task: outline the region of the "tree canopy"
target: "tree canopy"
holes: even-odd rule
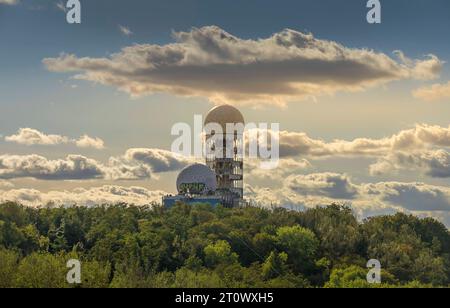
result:
[[[369,287],[448,287],[450,283],[450,233],[444,225],[430,218],[423,219],[403,214],[375,217],[359,223],[349,207],[337,205],[316,208],[300,212],[277,208],[272,210],[253,207],[231,209],[204,205],[190,206],[179,204],[169,210],[154,206],[141,207],[122,205],[87,207],[53,207],[31,208],[12,203],[0,204],[0,287],[94,287],[119,287],[156,288],[160,287],[289,288],[318,287],[338,288]],[[66,262],[70,259],[79,259],[82,265],[82,284],[70,286],[66,280],[67,269]],[[371,259],[378,259],[382,266],[382,283],[376,285],[367,283],[367,262]]]

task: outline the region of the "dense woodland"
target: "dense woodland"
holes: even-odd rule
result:
[[[0,287],[140,287],[144,288],[175,287],[272,288],[291,287],[295,288],[314,287],[448,287],[450,283],[450,233],[444,225],[430,218],[422,219],[402,214],[372,218],[359,223],[349,208],[337,205],[297,212],[280,209],[242,208],[236,209],[216,208],[200,205],[194,207],[179,205],[169,210],[154,206],[140,207],[121,205],[109,206],[60,208],[56,207],[28,208],[12,203],[0,204]],[[82,284],[69,286],[66,281],[66,261],[74,258],[82,261]],[[366,266],[368,259],[379,259],[383,265],[382,285],[369,285],[366,280],[367,270]]]

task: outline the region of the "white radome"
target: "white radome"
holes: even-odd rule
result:
[[[230,105],[220,105],[222,106],[217,106],[210,110],[205,120],[205,125],[212,123],[221,125],[224,132],[226,131],[227,124],[245,124],[244,118],[241,112],[236,108]]]
[[[177,178],[177,189],[179,193],[182,191],[182,186],[188,184],[205,184],[205,192],[211,191],[215,191],[217,188],[216,173],[207,166],[202,164],[194,164],[187,167],[181,171]]]

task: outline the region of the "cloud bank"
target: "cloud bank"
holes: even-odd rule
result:
[[[168,151],[157,149],[129,149],[122,157],[111,157],[108,163],[105,164],[81,155],[69,155],[65,158],[52,160],[36,154],[30,155],[0,155],[0,179],[6,180],[10,179],[27,178],[31,178],[41,180],[93,180],[97,179],[116,180],[137,180],[154,178],[157,174],[165,172],[177,171],[188,165],[192,160]]]
[[[334,140],[330,142],[309,137],[306,133],[283,131],[278,135],[271,131],[263,131],[259,140],[260,144],[270,144],[270,140],[278,139],[280,147],[280,157],[284,160],[292,160],[301,163],[299,159],[304,160],[308,163],[313,160],[321,160],[331,158],[338,158],[355,157],[373,159],[377,160],[369,167],[371,175],[378,176],[407,170],[420,171],[428,176],[438,178],[450,178],[450,135],[450,127],[433,126],[424,124],[418,124],[413,128],[403,130],[391,136],[378,139],[364,138],[359,138],[352,140]],[[271,137],[265,140],[267,135]]]
[[[391,136],[379,139],[359,138],[350,141],[344,140],[335,140],[331,142],[326,142],[322,140],[309,137],[306,133],[282,131],[279,136],[280,150],[280,156],[285,157],[305,156],[314,158],[337,156],[343,157],[348,156],[357,156],[374,157],[383,156],[396,151],[422,150],[431,147],[450,147],[450,127],[433,126],[424,124],[420,124],[411,129],[402,130],[398,133]],[[271,137],[276,137],[272,132]]]
[[[290,101],[307,97],[333,93],[337,91],[356,91],[398,80],[411,79],[428,80],[438,77],[444,63],[433,54],[422,60],[409,59],[399,51],[396,59],[386,54],[363,48],[350,48],[333,41],[318,39],[312,35],[288,29],[275,34],[268,38],[252,40],[239,38],[215,26],[200,28],[194,28],[188,32],[177,32],[173,34],[175,43],[163,45],[139,44],[127,47],[107,58],[79,57],[72,54],[63,54],[56,58],[47,58],[42,60],[47,69],[54,72],[75,72],[77,78],[115,87],[134,96],[146,95],[161,92],[184,96],[198,96],[205,97],[216,103],[263,103],[283,105]]]
[[[20,189],[5,191],[0,191],[0,202],[12,201],[21,203],[27,206],[44,206],[50,204],[58,206],[62,205],[67,206],[77,205],[84,206],[91,206],[107,204],[117,204],[122,203],[131,204],[139,206],[144,205],[149,205],[153,203],[160,203],[162,196],[168,194],[162,191],[153,191],[140,187],[103,186],[88,189],[80,188],[69,191],[58,191],[42,192],[32,189]]]
[[[355,184],[348,175],[332,173],[317,173],[306,175],[291,175],[285,179],[281,188],[273,189],[262,187],[254,187],[246,185],[246,196],[258,204],[266,206],[272,205],[298,209],[302,209],[320,206],[325,206],[336,202],[349,204],[362,219],[370,216],[390,214],[398,212],[403,212],[421,216],[432,216],[444,222],[450,227],[450,188],[419,183],[384,182]]]

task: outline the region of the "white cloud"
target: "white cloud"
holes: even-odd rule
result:
[[[22,128],[14,135],[5,137],[6,142],[12,142],[24,145],[51,145],[64,144],[69,142],[69,138],[64,136],[56,135],[47,135],[37,130],[29,128]]]
[[[119,29],[122,34],[126,36],[130,36],[133,35],[133,32],[127,27],[120,25],[119,24]]]
[[[273,169],[265,169],[261,168],[261,161],[256,159],[250,159],[245,161],[245,177],[254,181],[270,179],[271,181],[277,180],[281,181],[289,175],[295,173],[300,173],[310,169],[314,166],[306,159],[302,159],[284,158],[285,159],[280,159],[277,168]]]
[[[450,127],[444,127],[421,124],[409,129],[405,129],[391,136],[378,139],[362,138],[351,140],[334,140],[330,142],[309,137],[306,133],[282,131],[278,135],[271,131],[264,131],[270,135],[267,141],[265,134],[261,134],[259,145],[269,143],[277,138],[280,146],[280,158],[285,159],[291,159],[300,163],[299,158],[303,157],[309,160],[315,160],[331,158],[356,157],[362,158],[377,159],[369,168],[371,175],[376,176],[392,173],[396,173],[403,170],[418,170],[432,177],[443,178],[450,177],[450,154],[448,150],[450,146]]]
[[[159,173],[176,171],[181,169],[193,161],[189,158],[186,158],[165,150],[157,149],[129,149],[122,157],[111,157],[106,164],[97,161],[80,155],[70,155],[63,159],[58,159],[52,160],[35,154],[31,155],[0,155],[0,179],[32,178],[42,180],[91,180],[95,179],[118,180],[134,180],[154,178]]]
[[[86,135],[81,136],[78,140],[72,139],[68,137],[59,135],[48,135],[39,131],[35,129],[29,128],[22,128],[14,135],[5,137],[5,141],[29,146],[34,145],[56,145],[72,143],[81,148],[87,148],[104,149],[104,141],[99,138],[93,138]]]
[[[13,186],[15,185],[10,182],[4,180],[0,180],[0,189],[11,188],[15,187]]]
[[[450,99],[450,82],[446,83],[448,84],[434,84],[430,86],[428,86],[422,87],[414,91],[413,92],[413,96],[419,99],[430,102],[435,101],[437,101],[445,99]]]
[[[77,180],[96,179],[103,178],[106,171],[104,167],[94,160],[78,155],[68,155],[65,159],[51,160],[38,155],[27,155],[23,156],[15,155],[0,155],[0,179],[33,178],[43,180]]]
[[[310,157],[345,156],[357,156],[374,157],[383,156],[396,151],[417,150],[426,149],[430,147],[450,147],[450,127],[432,126],[424,124],[420,124],[411,129],[407,129],[389,137],[379,139],[359,138],[350,141],[344,140],[335,140],[331,142],[326,142],[322,140],[309,137],[306,133],[281,131],[279,136],[280,152],[280,156],[285,157],[305,156]]]
[[[84,148],[91,148],[98,149],[100,150],[105,148],[103,139],[98,138],[94,138],[88,136],[88,135],[84,135],[77,140],[76,139],[75,143],[77,147]]]
[[[80,188],[69,191],[58,191],[42,192],[32,189],[16,189],[4,191],[0,191],[0,202],[11,201],[18,202],[27,206],[44,206],[48,204],[71,206],[71,205],[88,206],[107,204],[116,204],[120,203],[133,204],[138,206],[151,204],[155,202],[160,204],[162,196],[168,194],[162,191],[153,191],[140,187],[103,186],[88,189]]]
[[[15,5],[19,3],[19,0],[0,0],[0,4],[13,5]]]
[[[76,78],[113,86],[134,96],[146,95],[161,92],[185,96],[199,96],[206,97],[215,102],[264,103],[283,105],[290,101],[318,95],[331,94],[337,91],[355,91],[401,79],[432,79],[439,76],[443,62],[433,55],[421,60],[398,61],[385,54],[366,49],[349,48],[332,41],[317,39],[313,35],[287,29],[268,38],[255,40],[242,39],[232,35],[217,27],[211,26],[184,32],[174,33],[175,43],[164,45],[156,45],[144,44],[127,47],[107,58],[80,58],[74,55],[64,54],[56,58],[47,58],[43,60],[48,70],[56,72],[79,72]]]

